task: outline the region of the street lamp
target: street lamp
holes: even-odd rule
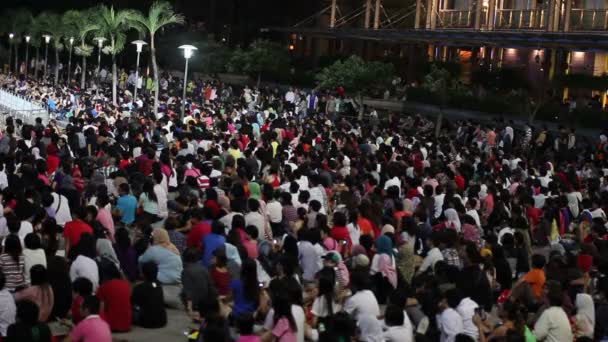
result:
[[[28,34],[27,36],[25,36],[26,46],[26,50],[25,69],[25,74],[26,80],[28,75],[29,61],[29,43],[31,38]]]
[[[142,52],[143,46],[148,44],[145,41],[141,40],[137,40],[132,42],[132,44],[136,45],[137,56],[136,63],[136,72],[134,94],[133,101],[137,101],[137,96],[139,79],[139,75],[138,70],[139,72],[140,53]]]
[[[43,35],[43,36],[45,40],[45,61],[43,78],[44,81],[47,77],[47,73],[48,65],[47,63],[48,59],[48,46],[50,41],[52,37],[51,36],[47,34],[48,35]]]
[[[97,37],[93,39],[93,40],[97,42],[98,46],[98,60],[97,77],[98,83],[97,81],[96,94],[97,95],[99,94],[100,80],[100,74],[101,52],[103,46],[103,42],[107,39],[103,37]]]
[[[70,36],[69,41],[70,44],[69,53],[68,67],[67,74],[67,83],[68,85],[70,84],[70,80],[71,62],[72,52],[73,48],[74,38]]]
[[[9,69],[9,74],[11,70],[11,63],[12,53],[13,43],[14,33],[9,33],[9,59],[8,63]]]
[[[183,45],[178,48],[183,50],[184,52],[185,64],[185,68],[183,88],[183,93],[181,109],[181,118],[183,119],[185,115],[186,90],[187,86],[188,63],[189,60],[192,56],[194,51],[198,50],[195,46],[191,45]]]

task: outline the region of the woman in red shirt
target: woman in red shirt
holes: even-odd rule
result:
[[[212,261],[213,267],[211,271],[211,277],[217,291],[220,296],[226,296],[230,294],[230,287],[231,277],[229,272],[227,268],[227,257],[224,248],[219,248],[215,250],[214,255]]]
[[[331,237],[340,243],[338,248],[342,255],[347,255],[350,250],[352,246],[352,242],[350,236],[350,234],[347,227],[346,228],[347,220],[345,214],[341,212],[336,212],[333,219],[334,225],[331,231]]]
[[[131,330],[132,317],[131,294],[131,288],[129,282],[122,278],[117,268],[113,263],[109,261],[100,266],[102,277],[105,280],[97,290],[97,298],[101,301],[100,315],[109,325],[113,332],[127,332]]]

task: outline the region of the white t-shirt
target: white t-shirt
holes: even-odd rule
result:
[[[446,308],[442,313],[437,315],[437,326],[441,333],[440,342],[454,342],[456,335],[464,332],[462,317],[459,315],[457,311],[451,308]]]
[[[89,279],[93,285],[93,291],[95,292],[99,285],[99,273],[97,263],[92,259],[83,255],[79,255],[72,264],[70,268],[70,278],[72,282],[81,277]]]
[[[33,265],[42,265],[46,268],[47,265],[45,253],[43,249],[38,249],[34,250],[25,248],[23,252],[25,263],[25,274],[26,282],[30,285],[30,271]]]
[[[52,193],[53,201],[51,207],[55,212],[55,218],[57,225],[62,227],[68,222],[72,221],[72,218],[68,201],[66,197],[62,195],[56,193]]]
[[[389,342],[410,342],[414,341],[413,336],[410,324],[409,329],[404,325],[402,326],[393,326],[388,328],[382,335],[382,341]],[[405,320],[409,321],[407,316]]]
[[[250,212],[245,215],[245,218],[246,226],[250,226],[251,225],[255,226],[258,230],[258,238],[262,239],[265,235],[265,224],[264,217],[258,212]]]
[[[360,315],[370,315],[376,317],[380,316],[380,310],[379,305],[375,296],[372,291],[368,290],[359,291],[346,300],[344,307],[344,311],[351,315],[354,315],[355,319],[358,320]]]
[[[272,201],[266,204],[266,211],[268,216],[271,223],[280,223],[282,220],[282,205],[277,201]]]

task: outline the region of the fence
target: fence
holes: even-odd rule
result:
[[[20,119],[25,123],[30,124],[34,124],[37,117],[41,117],[44,125],[49,122],[49,112],[43,105],[35,103],[20,95],[0,88],[0,111],[3,123],[6,119],[6,117],[10,116],[16,119]]]

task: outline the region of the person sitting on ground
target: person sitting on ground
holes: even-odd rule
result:
[[[133,323],[144,328],[154,329],[164,327],[167,323],[167,313],[164,306],[164,300],[162,287],[157,280],[158,268],[154,262],[149,262],[142,265],[142,273],[144,280],[143,282],[134,287],[131,299],[133,307]]]
[[[3,341],[10,342],[35,341],[36,342],[51,342],[52,338],[51,330],[47,324],[38,321],[39,313],[38,305],[28,300],[18,301],[16,307],[16,322],[8,327],[6,337]],[[72,341],[78,342],[80,340],[74,339]]]

